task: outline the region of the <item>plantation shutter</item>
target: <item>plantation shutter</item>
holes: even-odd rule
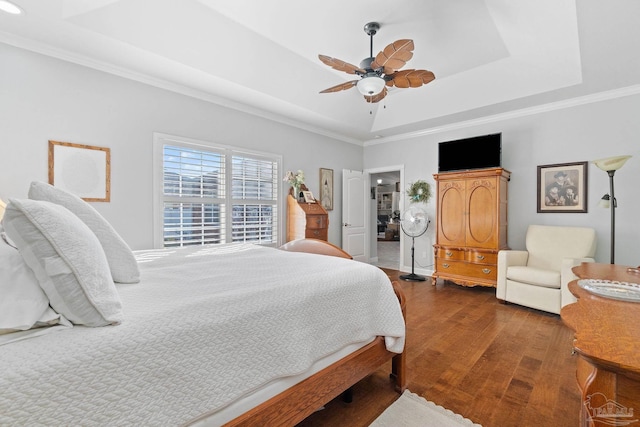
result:
[[[277,239],[277,212],[278,176],[277,163],[272,160],[264,159],[242,155],[232,155],[232,164],[231,194],[232,200],[232,241],[238,241],[264,243],[275,243]]]
[[[220,149],[198,146],[181,145],[163,145],[163,241],[165,248],[198,244],[212,244],[232,242],[251,242],[269,244],[277,242],[278,170],[277,159],[235,151],[231,149]]]

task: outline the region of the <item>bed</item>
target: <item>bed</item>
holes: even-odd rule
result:
[[[39,285],[50,304],[32,328],[5,329],[0,317],[0,388],[0,425],[294,425],[360,380],[389,362],[396,390],[403,390],[406,383],[404,371],[404,302],[401,292],[379,268],[347,259],[339,248],[319,242],[302,241],[279,249],[243,243],[131,252],[90,205],[38,182],[29,190],[29,199],[10,200],[3,222],[4,239],[0,248],[1,265],[18,264],[21,258],[31,272],[31,282]],[[66,283],[76,278],[91,304],[77,308],[59,305],[61,296],[48,288],[62,277]],[[41,239],[48,240],[50,253],[38,253]],[[90,253],[86,266],[75,259]],[[87,285],[88,279],[99,281],[99,286]],[[96,306],[99,313],[85,313]]]

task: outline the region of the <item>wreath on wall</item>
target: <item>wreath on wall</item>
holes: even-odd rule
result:
[[[431,186],[426,181],[422,180],[418,180],[410,185],[407,194],[409,198],[411,203],[415,203],[420,202],[427,203],[431,197]]]

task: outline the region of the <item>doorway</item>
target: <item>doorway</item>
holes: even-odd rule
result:
[[[402,231],[399,224],[401,205],[401,170],[397,169],[370,171],[370,180],[372,188],[372,207],[373,217],[371,234],[372,250],[372,263],[380,267],[400,270],[401,235]]]

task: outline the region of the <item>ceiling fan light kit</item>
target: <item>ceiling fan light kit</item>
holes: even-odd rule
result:
[[[385,85],[385,80],[377,75],[375,76],[369,76],[365,77],[358,81],[356,85],[359,91],[362,95],[369,96],[377,95],[384,89]]]
[[[368,103],[376,103],[383,99],[388,93],[386,86],[402,88],[419,87],[434,80],[435,76],[433,72],[426,70],[407,70],[399,71],[413,55],[414,44],[412,40],[406,39],[399,40],[386,46],[384,50],[373,56],[373,37],[380,28],[380,24],[376,22],[369,22],[364,27],[364,32],[370,36],[370,56],[361,61],[360,66],[356,66],[341,60],[323,55],[318,55],[319,59],[325,64],[336,70],[358,75],[361,79],[345,82],[322,91],[319,93],[330,93],[345,90],[355,86]]]

